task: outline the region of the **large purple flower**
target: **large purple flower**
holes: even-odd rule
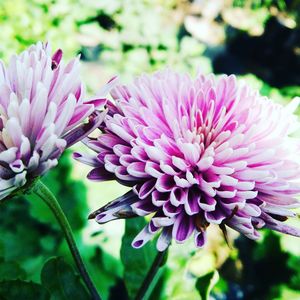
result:
[[[12,57],[7,67],[0,61],[0,199],[4,198],[42,174],[57,164],[59,157],[65,148],[70,146],[88,134],[102,121],[104,114],[96,113],[94,108],[105,105],[106,99],[83,100],[84,94],[84,87],[80,80],[79,73],[79,59],[77,58],[64,65],[62,61],[62,51],[58,50],[52,57],[49,44],[38,43],[19,55]],[[90,115],[89,122],[83,125],[83,121]]]
[[[133,241],[133,247],[141,247],[156,233],[160,233],[157,244],[158,250],[163,251],[173,239],[181,243],[194,234],[195,245],[201,248],[206,242],[206,229],[209,224],[217,224],[225,231],[227,225],[252,239],[257,239],[259,235],[257,229],[265,227],[300,237],[300,231],[283,223],[287,218],[296,215],[289,210],[299,205],[296,197],[300,190],[299,140],[290,136],[298,127],[297,119],[293,114],[297,100],[285,108],[260,95],[246,85],[238,84],[234,76],[224,76],[217,78],[213,75],[204,76],[199,74],[194,80],[186,75],[166,70],[149,76],[145,75],[138,78],[130,85],[116,87],[111,94],[115,101],[107,104],[109,111],[100,127],[101,133],[97,139],[89,138],[84,143],[97,153],[91,156],[75,153],[75,158],[94,167],[87,177],[92,180],[102,181],[115,179],[125,185],[133,187],[131,191],[90,215],[100,224],[119,218],[151,215],[150,222]]]

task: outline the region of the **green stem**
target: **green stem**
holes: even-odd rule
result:
[[[69,223],[66,217],[57,200],[50,190],[39,180],[33,185],[32,191],[43,200],[53,213],[57,220],[63,232],[71,253],[78,269],[78,270],[88,289],[89,290],[93,300],[102,300],[98,293],[87,271],[78,249]]]
[[[162,265],[164,261],[167,252],[167,248],[166,250],[162,252],[158,252],[152,264],[150,269],[145,278],[135,298],[135,300],[142,300],[146,294],[151,284],[155,277],[155,276]]]

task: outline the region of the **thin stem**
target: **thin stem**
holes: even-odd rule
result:
[[[78,249],[69,223],[57,200],[50,190],[39,180],[33,185],[32,191],[42,199],[50,209],[53,213],[57,220],[63,232],[71,253],[78,269],[78,270],[88,289],[89,290],[93,300],[102,300],[98,293],[87,271]]]
[[[146,294],[148,289],[155,277],[155,276],[160,268],[167,252],[167,248],[166,250],[162,252],[158,252],[152,264],[150,269],[145,278],[135,298],[135,300],[142,300],[145,295]]]

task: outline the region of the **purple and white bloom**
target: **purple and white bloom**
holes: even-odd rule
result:
[[[142,75],[129,85],[115,87],[110,94],[114,100],[107,103],[108,113],[100,127],[101,133],[97,138],[86,138],[85,142],[88,147],[95,151],[95,155],[74,154],[75,158],[93,167],[87,178],[97,181],[115,180],[133,188],[129,192],[91,214],[89,218],[95,218],[99,224],[120,218],[151,215],[151,219],[147,226],[137,235],[132,244],[136,248],[141,247],[159,232],[157,247],[159,251],[166,250],[172,239],[181,244],[193,234],[196,247],[203,247],[206,240],[206,229],[209,224],[219,225],[224,232],[227,225],[251,239],[256,239],[260,236],[257,230],[264,227],[296,236],[300,236],[300,230],[282,223],[287,219],[296,215],[290,209],[300,206],[296,198],[300,191],[299,139],[292,137],[292,133],[300,127],[293,112],[300,101],[293,101],[286,107],[276,104],[245,84],[236,82],[235,76],[197,75],[194,80],[185,74],[179,74],[168,69],[151,75]]]
[[[95,108],[105,104],[107,99],[101,98],[84,101],[84,87],[79,76],[79,58],[72,59],[67,65],[62,62],[62,50],[57,50],[52,57],[49,44],[37,43],[19,55],[12,56],[7,67],[0,61],[0,199],[4,198],[21,187],[43,174],[58,163],[58,159],[66,147],[70,146],[90,133],[103,119],[104,113],[95,112]],[[83,125],[83,121],[90,116],[89,122]]]

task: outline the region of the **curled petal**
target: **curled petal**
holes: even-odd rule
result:
[[[137,196],[133,191],[128,192],[122,196],[117,198],[106,205],[97,210],[90,214],[88,218],[91,219],[96,219],[97,222],[102,224],[118,218],[127,218],[137,216],[137,215],[133,210],[131,206],[132,204],[137,202],[138,201],[138,197]]]
[[[196,232],[195,235],[195,244],[197,248],[203,248],[204,244],[205,245],[207,238],[206,231]]]
[[[287,234],[292,235],[298,237],[300,237],[300,229],[295,227],[284,224],[283,223],[276,220],[267,214],[266,213],[262,213],[261,218],[265,223],[264,227],[277,231]]]
[[[63,139],[65,139],[67,143],[67,147],[70,147],[79,141],[84,139],[87,136],[96,128],[102,123],[107,112],[108,111],[105,111],[101,113],[99,112],[95,112],[93,116],[91,116],[88,123],[84,124],[81,125],[76,128],[73,129],[65,135],[64,134]]]
[[[182,214],[177,217],[175,222],[173,226],[172,233],[173,238],[178,242],[182,243],[183,242],[191,235],[194,230],[194,228],[193,219],[183,214]]]

